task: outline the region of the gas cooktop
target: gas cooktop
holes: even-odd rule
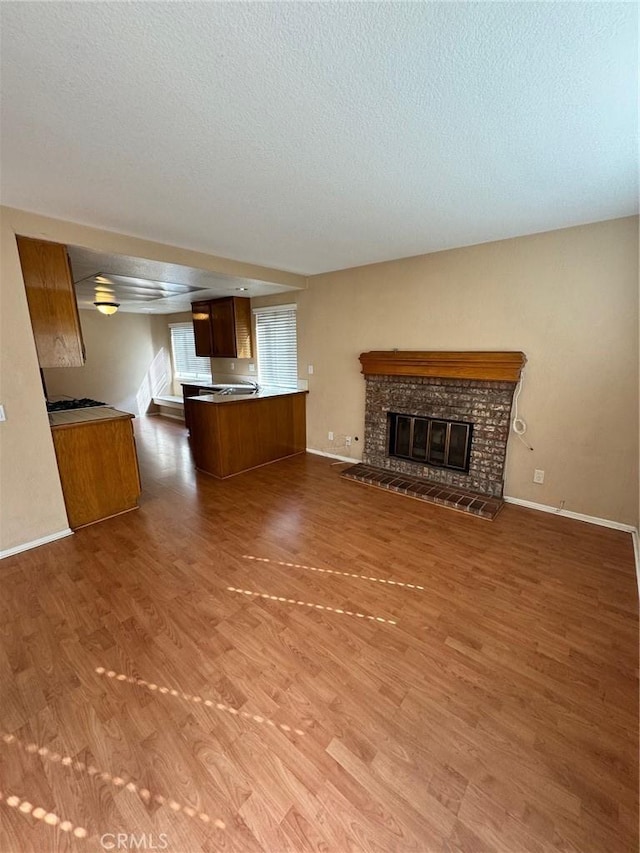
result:
[[[77,409],[89,407],[95,407],[108,405],[106,403],[93,400],[89,398],[82,398],[80,399],[68,399],[52,402],[47,401],[47,412],[54,412]]]

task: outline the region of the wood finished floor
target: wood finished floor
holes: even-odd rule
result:
[[[194,472],[183,427],[151,417],[136,423],[144,493],[141,509],[0,563],[0,852],[114,850],[119,832],[173,853],[228,851],[410,851],[626,853],[637,850],[638,620],[631,536],[508,505],[493,523],[344,481],[325,458],[296,457],[222,482]]]

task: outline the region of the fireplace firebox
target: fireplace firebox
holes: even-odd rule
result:
[[[388,452],[389,456],[418,462],[425,465],[465,472],[469,470],[473,424],[465,422],[414,416],[400,413],[390,412],[388,416]]]

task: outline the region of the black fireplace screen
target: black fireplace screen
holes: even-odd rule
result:
[[[469,423],[413,416],[396,413],[389,413],[389,455],[403,459],[407,459],[429,465],[468,472],[469,466],[473,425]]]

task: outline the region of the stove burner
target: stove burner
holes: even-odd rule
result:
[[[88,398],[81,398],[81,399],[59,400],[61,401],[51,402],[47,401],[47,412],[53,412],[77,409],[88,407],[104,406],[107,404]]]

